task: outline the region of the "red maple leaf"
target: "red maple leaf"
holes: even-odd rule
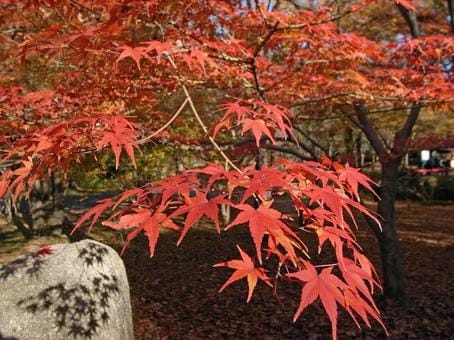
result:
[[[357,290],[363,294],[374,308],[376,310],[378,310],[373,300],[371,292],[369,288],[366,284],[366,281],[373,285],[378,285],[378,284],[369,273],[359,266],[352,260],[347,258],[343,258],[344,266],[341,268],[343,276],[346,282],[352,290]]]
[[[88,232],[90,232],[93,226],[99,218],[104,211],[114,205],[114,202],[110,199],[105,199],[103,200],[99,200],[95,206],[83,214],[77,222],[73,229],[71,233],[72,234],[79,228],[81,227],[84,222],[91,218],[92,218],[92,221],[88,229]]]
[[[265,116],[274,124],[286,139],[289,134],[295,137],[292,131],[289,117],[290,117],[291,113],[289,110],[281,106],[272,105],[272,104],[264,102],[256,102],[256,105],[260,105],[266,112]],[[293,139],[296,140],[296,138]]]
[[[152,190],[156,192],[161,192],[162,196],[162,203],[165,203],[174,196],[178,194],[184,196],[189,196],[189,192],[192,190],[195,185],[199,183],[197,178],[194,174],[186,173],[180,175],[174,176],[161,180],[156,181],[151,183]]]
[[[362,213],[368,216],[376,222],[380,227],[380,223],[376,216],[368,209],[350,198],[341,192],[337,191],[333,186],[326,186],[322,188],[314,184],[311,184],[306,188],[305,193],[310,199],[310,204],[317,202],[322,206],[325,206],[331,210],[341,224],[343,224],[344,218],[344,210],[351,218],[356,227],[356,221],[351,208],[355,208]]]
[[[224,128],[229,129],[231,126],[231,121],[236,115],[235,119],[238,123],[248,115],[252,115],[255,112],[248,107],[241,104],[243,100],[239,100],[235,102],[227,102],[221,106],[221,110],[225,110],[225,114],[218,124],[215,125],[213,129],[213,136],[216,136],[217,133]]]
[[[174,48],[174,47],[171,42],[163,41],[153,40],[145,43],[146,47],[145,49],[148,53],[153,51],[156,53],[157,61],[159,62],[161,57],[164,53],[171,54]]]
[[[204,216],[206,216],[214,222],[218,232],[220,232],[219,218],[218,214],[219,212],[218,205],[231,203],[225,199],[226,194],[220,195],[211,199],[207,199],[205,192],[197,192],[195,197],[185,197],[185,202],[186,204],[178,208],[170,217],[178,216],[187,213],[184,226],[181,235],[176,244],[179,245],[190,228],[193,225]]]
[[[323,269],[320,274],[318,274],[316,268],[306,261],[303,261],[306,269],[293,273],[287,274],[287,276],[298,280],[305,283],[301,291],[301,297],[300,304],[294,316],[293,320],[296,321],[305,308],[314,302],[319,297],[332,325],[332,333],[333,339],[336,339],[337,333],[337,317],[338,313],[337,308],[337,303],[344,305],[345,300],[343,292],[346,288],[346,284],[343,282],[336,276],[331,273],[333,268],[329,267]]]
[[[125,118],[120,116],[115,117],[111,117],[107,120],[108,119],[102,119],[102,121],[108,124],[110,128],[110,130],[104,133],[101,139],[96,143],[98,147],[103,147],[107,145],[110,145],[115,156],[115,161],[116,169],[118,169],[122,148],[123,146],[126,151],[134,166],[136,166],[134,154],[134,148],[137,148],[134,127],[134,125]]]
[[[38,254],[42,256],[46,256],[54,253],[54,250],[48,245],[46,245],[42,247],[37,251]]]
[[[413,11],[415,11],[416,10],[412,2],[412,0],[395,0],[396,3],[401,5],[407,9]]]
[[[209,166],[199,169],[189,170],[188,173],[199,173],[206,174],[210,176],[208,183],[210,185],[214,182],[225,177],[226,173],[226,170],[222,167],[216,164],[210,164]]]
[[[242,259],[240,260],[232,260],[221,263],[215,264],[214,267],[226,267],[230,268],[235,269],[234,273],[230,277],[218,291],[221,292],[229,285],[234,282],[246,277],[247,279],[249,289],[248,292],[247,303],[252,298],[253,292],[259,279],[263,281],[270,286],[272,286],[267,277],[263,268],[256,268],[251,258],[237,245],[239,251]]]
[[[218,65],[215,63],[213,59],[208,56],[208,54],[203,51],[194,49],[192,49],[189,54],[179,54],[182,58],[187,64],[190,69],[195,65],[196,67],[200,68],[204,75],[206,75],[206,74],[205,63],[214,69],[218,69]]]
[[[376,193],[371,186],[371,184],[377,185],[378,184],[362,173],[360,169],[350,167],[348,163],[344,166],[336,162],[333,163],[336,171],[339,175],[339,180],[345,182],[349,187],[350,191],[358,202],[360,200],[360,196],[358,190],[360,184],[367,189],[376,196],[379,197]]]
[[[353,311],[357,313],[363,320],[370,329],[371,326],[368,319],[368,315],[371,315],[384,329],[386,334],[389,335],[387,330],[385,326],[381,320],[378,312],[368,304],[369,303],[352,291],[348,289],[344,292],[345,298],[345,308],[348,312],[359,328],[361,328],[353,313]]]
[[[254,119],[246,118],[242,120],[241,119],[242,128],[241,133],[243,134],[248,131],[251,130],[254,136],[256,141],[256,145],[259,146],[262,135],[266,135],[274,144],[276,142],[275,141],[273,137],[273,134],[264,120],[260,119]]]
[[[0,199],[7,191],[10,183],[10,179],[12,175],[12,171],[11,170],[7,170],[6,172],[1,175],[0,186]]]
[[[243,100],[239,100],[235,102],[226,102],[225,104],[221,105],[222,110],[225,110],[226,112],[223,119],[230,118],[235,115],[236,115],[236,120],[239,121],[248,115],[254,114],[255,112],[247,106],[241,105],[242,101]]]
[[[274,168],[267,167],[260,170],[252,170],[246,173],[251,178],[248,180],[242,179],[242,181],[238,184],[247,188],[243,196],[242,203],[243,203],[248,199],[255,193],[266,199],[268,191],[275,187],[284,188],[290,187],[288,181],[284,178],[285,174],[278,170]]]
[[[132,47],[125,45],[124,45],[120,47],[122,51],[118,58],[116,60],[117,63],[123,59],[130,57],[134,60],[139,70],[141,70],[140,64],[140,60],[143,58],[147,59],[151,59],[150,58],[147,53],[147,49],[144,47]]]
[[[262,203],[256,210],[248,204],[240,204],[233,206],[241,211],[238,215],[226,228],[226,230],[238,224],[248,223],[250,232],[256,248],[259,263],[262,263],[261,246],[264,235],[268,234],[275,238],[275,242],[281,244],[286,249],[288,253],[294,253],[293,244],[288,242],[283,242],[283,234],[291,236],[296,240],[298,240],[297,235],[284,223],[279,219],[287,217],[280,212],[274,209],[270,208],[272,201]]]
[[[127,235],[127,242],[123,248],[122,253],[129,242],[133,239],[143,230],[147,236],[149,241],[149,247],[150,255],[153,256],[155,251],[156,244],[159,237],[160,226],[170,229],[179,230],[179,227],[164,213],[165,207],[162,206],[153,213],[149,209],[141,208],[133,209],[134,213],[128,214],[121,216],[117,223],[114,223],[107,221],[102,224],[114,229],[128,229],[136,226],[136,229]]]
[[[350,230],[351,229],[347,228],[342,229],[328,226],[322,227],[313,227],[314,228],[319,239],[319,243],[318,252],[320,253],[323,246],[326,240],[329,240],[334,247],[340,242],[342,245],[342,239],[346,240],[355,246],[359,246],[355,240],[351,235]],[[310,225],[305,228],[312,228]]]

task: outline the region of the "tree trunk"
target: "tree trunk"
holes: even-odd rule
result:
[[[451,30],[453,34],[454,32],[454,7],[453,0],[447,0],[448,7],[449,19],[451,27]]]
[[[6,215],[10,222],[14,224],[19,232],[27,239],[40,235],[50,234],[62,227],[64,216],[63,204],[64,188],[62,180],[52,175],[48,180],[39,180],[35,182],[34,187],[30,195],[29,199],[19,198],[14,206],[11,197],[7,197],[4,201]]]
[[[395,219],[395,203],[398,180],[398,169],[402,159],[407,152],[407,147],[414,127],[421,111],[421,107],[418,103],[414,103],[411,107],[408,115],[402,128],[395,133],[393,144],[392,148],[388,148],[369,119],[367,110],[364,105],[359,104],[354,106],[357,113],[356,117],[350,116],[351,121],[361,129],[379,156],[382,168],[381,189],[381,200],[378,202],[377,213],[383,218],[381,231],[372,219],[367,219],[371,227],[374,231],[378,240],[381,252],[383,272],[384,290],[385,297],[393,299],[405,304],[408,299],[405,291],[404,274],[404,270],[402,266],[402,256],[399,241],[396,230]],[[410,13],[412,18],[415,19],[414,14]],[[415,30],[419,29],[416,24]]]
[[[405,291],[404,271],[402,265],[402,255],[401,251],[395,223],[395,203],[398,178],[398,169],[401,158],[382,163],[382,181],[380,197],[381,199],[378,203],[377,212],[382,216],[382,232],[378,229],[376,224],[373,220],[368,220],[376,235],[380,246],[381,254],[383,277],[384,297],[399,301],[403,304],[407,303],[408,298]]]

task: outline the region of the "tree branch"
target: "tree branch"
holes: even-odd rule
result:
[[[292,30],[303,29],[311,26],[315,26],[325,24],[331,22],[335,22],[345,16],[358,11],[361,8],[354,8],[356,9],[345,10],[347,11],[341,13],[337,15],[332,16],[328,18],[316,21],[301,24],[297,24],[285,26],[282,26],[276,30],[281,31],[287,31]]]
[[[410,30],[412,38],[418,38],[421,36],[421,32],[419,26],[417,18],[414,12],[404,7],[402,4],[398,3],[397,6],[400,12],[407,24]]]
[[[263,136],[260,141],[260,148],[268,149],[278,151],[289,153],[294,155],[303,160],[316,160],[320,158],[315,154],[314,150],[300,141],[295,141],[291,139],[288,140],[276,138],[277,140],[289,142],[294,143],[294,145],[298,146],[311,155],[313,157],[307,157],[302,153],[290,148],[286,148],[281,146],[277,146],[273,144],[266,144],[267,138]],[[251,138],[245,138],[245,139],[232,143],[221,143],[220,146],[232,145],[233,148],[235,148],[245,144],[251,143],[255,143],[255,139]],[[292,151],[284,151],[284,149],[290,150]]]
[[[199,124],[207,136],[208,134],[208,129],[202,119],[197,110],[186,86],[182,83],[182,88],[184,92],[191,109]],[[208,139],[229,165],[234,169],[240,173],[243,173],[243,171],[235,165],[232,161],[225,153],[216,142],[213,137],[209,136],[208,135]],[[167,58],[171,64],[174,69],[177,70],[177,67],[171,56],[167,54]]]
[[[266,98],[265,94],[265,90],[260,86],[260,82],[258,76],[255,60],[255,59],[256,58],[252,59],[251,68],[251,72],[253,76],[254,80],[254,85],[256,90],[260,97],[263,101],[267,101]]]
[[[87,11],[99,17],[101,16],[101,13],[80,3],[74,0],[70,0],[69,2],[80,9]]]
[[[169,121],[156,131],[150,135],[141,139],[136,142],[138,144],[142,144],[153,138],[163,131],[169,126],[170,126],[175,119],[179,116],[188,102],[188,101],[187,97],[185,100],[176,112],[171,118]]]
[[[277,22],[268,32],[266,36],[260,42],[256,47],[256,48],[254,51],[253,56],[254,58],[257,57],[260,52],[267,43],[271,38],[273,34],[277,31],[279,24],[279,22]]]
[[[418,103],[413,104],[407,117],[403,127],[395,134],[393,146],[393,151],[402,154],[407,144],[408,140],[411,136],[412,131],[419,117],[421,111],[421,107]]]
[[[276,151],[291,154],[297,157],[302,160],[314,160],[314,158],[310,157],[308,157],[305,155],[293,149],[280,146],[272,144],[263,144],[265,145],[260,145],[261,148]]]
[[[363,131],[372,146],[379,156],[383,156],[387,154],[386,148],[384,144],[381,140],[377,132],[372,123],[369,119],[367,110],[363,104],[355,104],[355,110],[357,114],[356,116],[349,116],[350,120]]]
[[[448,12],[450,17],[450,21],[451,29],[452,33],[454,33],[454,4],[453,0],[447,0],[448,10]]]
[[[298,127],[294,127],[294,129],[300,133],[304,137],[308,140],[315,146],[319,148],[323,153],[328,154],[328,150],[315,140],[302,129]],[[317,159],[319,158],[318,156],[314,155],[314,153],[307,150],[305,151],[307,151]]]
[[[256,47],[253,54],[253,58],[251,60],[251,71],[253,75],[255,86],[255,88],[257,92],[262,99],[262,100],[266,101],[265,91],[260,85],[256,64],[256,58],[260,52],[271,38],[278,28],[279,22],[278,22],[269,30],[267,34],[259,43]]]

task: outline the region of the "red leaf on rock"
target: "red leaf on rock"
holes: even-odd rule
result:
[[[51,247],[51,246],[46,245],[42,247],[37,251],[38,254],[42,256],[46,256],[54,253],[54,251]]]

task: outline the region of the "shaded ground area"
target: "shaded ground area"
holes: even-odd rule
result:
[[[168,235],[163,238],[155,258],[149,259],[146,253],[146,242],[137,243],[128,250],[125,256],[131,287],[136,335],[138,339],[222,338],[297,339],[330,339],[330,325],[320,306],[310,307],[295,324],[291,320],[296,309],[300,291],[294,283],[279,286],[280,303],[273,297],[270,289],[264,285],[259,285],[256,293],[249,304],[245,303],[247,291],[246,282],[235,283],[219,295],[217,290],[229,276],[231,271],[210,267],[215,263],[238,256],[233,245],[237,242],[243,247],[250,243],[247,233],[238,231],[232,235],[227,234],[219,236],[205,230],[190,233],[177,250],[175,246],[176,237]],[[412,301],[406,309],[379,300],[379,305],[392,339],[420,339],[451,338],[454,327],[453,317],[454,307],[453,275],[454,261],[454,210],[452,206],[426,206],[402,203],[398,207],[398,220],[408,280],[408,288]],[[385,334],[376,323],[372,329],[358,330],[346,314],[341,314],[339,321],[339,338],[384,338]],[[359,234],[361,244],[379,269],[379,255],[374,237],[364,225]]]
[[[330,324],[320,305],[310,307],[295,324],[291,321],[299,300],[300,290],[296,284],[280,284],[278,291],[280,301],[274,298],[269,287],[259,284],[250,303],[246,305],[247,285],[245,281],[232,284],[220,295],[217,291],[232,271],[221,268],[212,268],[213,264],[237,257],[235,243],[245,249],[251,251],[250,237],[242,228],[218,235],[207,227],[202,226],[191,231],[179,248],[175,247],[177,235],[170,233],[163,234],[157,248],[157,256],[149,258],[146,239],[140,238],[131,244],[124,256],[129,277],[136,339],[212,339],[235,338],[284,339],[330,339]],[[454,206],[430,206],[404,203],[397,204],[398,224],[407,275],[408,290],[411,297],[411,304],[405,309],[384,301],[377,295],[378,303],[392,339],[428,339],[451,338],[454,327],[454,278],[452,274],[454,266]],[[358,330],[346,314],[342,312],[339,318],[339,338],[373,339],[386,337],[382,329],[375,323],[372,329]],[[379,257],[377,243],[367,227],[363,226],[358,234],[360,243],[379,269]],[[94,238],[101,238],[119,249],[121,236],[103,232],[94,234]],[[0,237],[0,262],[17,252],[11,252],[5,258],[4,243],[8,238]],[[29,244],[26,251],[35,250]],[[35,240],[35,248],[41,243]]]
[[[98,200],[113,196],[113,193],[97,193],[95,194],[85,195],[77,194],[67,195],[64,199],[64,209],[65,219],[63,227],[58,227],[42,230],[36,230],[36,237],[26,240],[22,234],[18,232],[17,228],[9,223],[4,216],[0,212],[0,263],[11,261],[19,255],[35,251],[45,245],[49,245],[69,242],[67,235],[71,230],[73,225],[73,221],[88,208],[93,206]],[[103,231],[100,227],[96,231],[96,237],[105,239]],[[78,233],[75,238],[85,238],[85,235]]]

